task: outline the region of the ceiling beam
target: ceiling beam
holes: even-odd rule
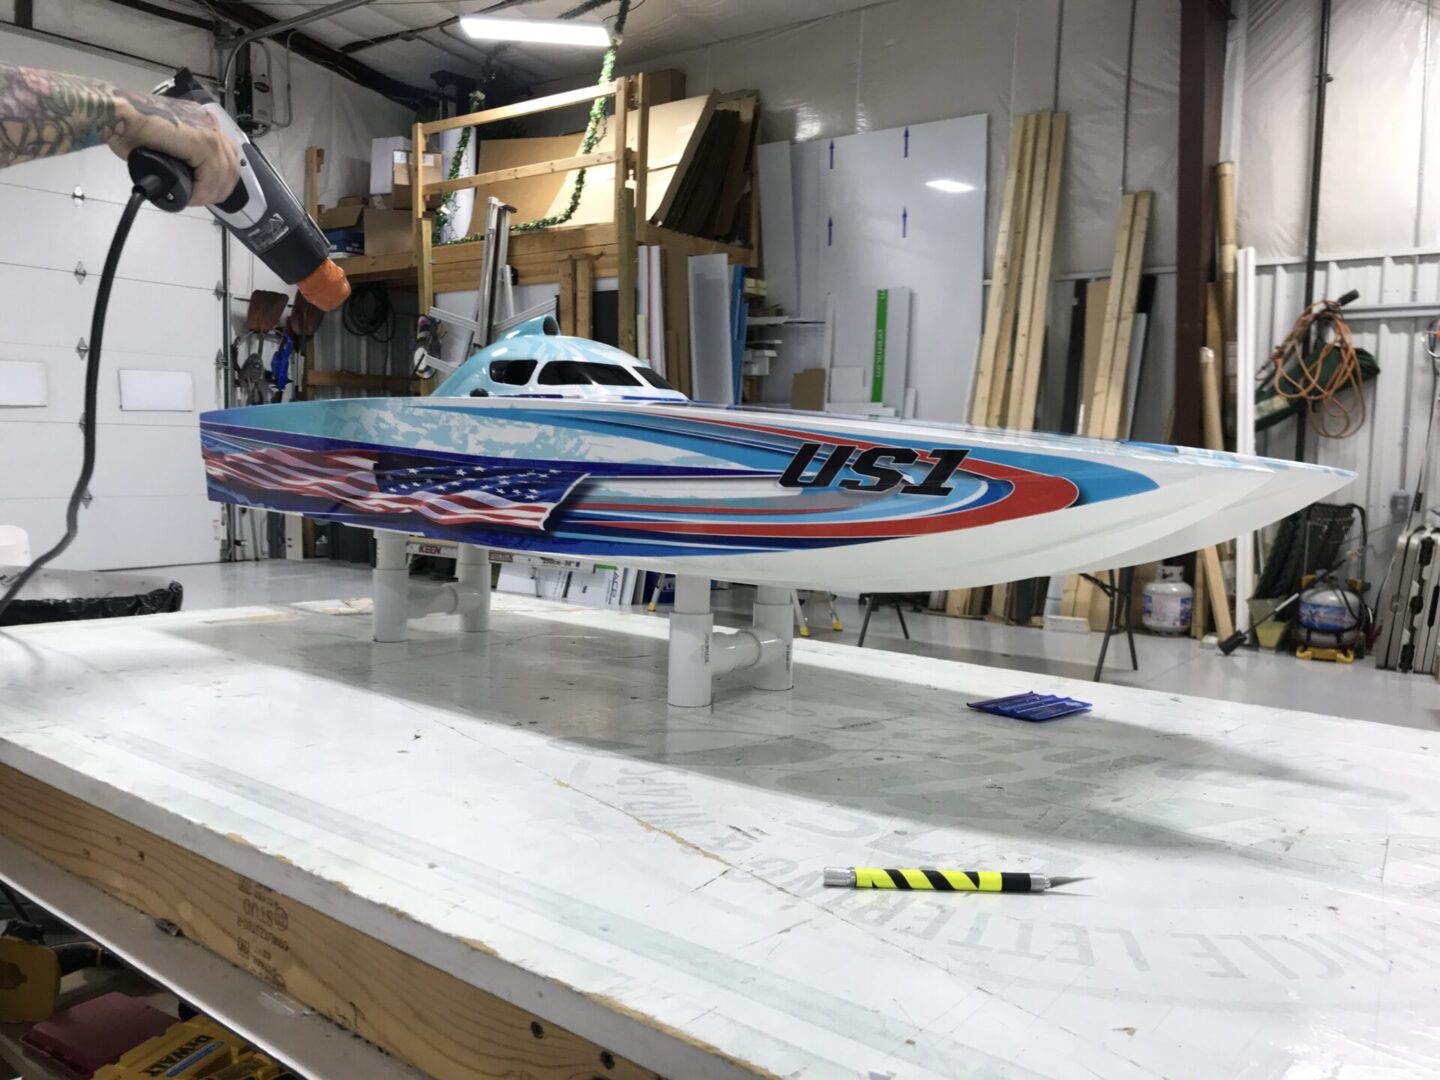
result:
[[[340,74],[403,105],[414,107],[421,103],[436,100],[436,92],[432,89],[422,89],[393,78],[300,31],[287,35],[288,45],[294,53]],[[247,31],[260,31],[281,22],[249,3],[234,2],[225,4],[223,11],[226,18]]]

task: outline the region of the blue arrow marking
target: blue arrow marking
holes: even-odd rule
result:
[[[910,134],[908,127],[905,127],[903,134],[903,156],[908,159],[909,143]]]
[[[902,208],[901,222],[902,228],[902,238],[905,238],[908,234],[908,208]]]
[[[833,217],[827,219],[827,246],[833,246]]]
[[[834,169],[835,146],[833,138],[829,143],[829,168]]]

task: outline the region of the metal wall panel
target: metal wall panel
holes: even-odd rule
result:
[[[1398,491],[1414,492],[1423,457],[1426,430],[1435,393],[1431,363],[1419,337],[1434,312],[1440,312],[1440,250],[1421,254],[1324,262],[1317,270],[1316,295],[1335,298],[1353,288],[1361,293],[1348,320],[1356,345],[1374,353],[1382,371],[1375,381],[1366,385],[1367,415],[1362,429],[1347,439],[1308,438],[1310,461],[1355,470],[1358,478],[1334,497],[1334,501],[1353,501],[1365,507],[1370,519],[1370,575],[1379,579],[1405,517],[1391,517],[1390,496]],[[1304,306],[1304,264],[1286,262],[1259,266],[1257,275],[1258,313],[1257,349],[1262,361],[1285,336]],[[1290,458],[1294,443],[1294,421],[1286,420],[1256,437],[1259,453]],[[1431,304],[1432,314],[1374,311],[1388,305],[1410,305]]]

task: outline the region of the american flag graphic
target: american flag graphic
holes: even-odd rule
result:
[[[549,515],[585,477],[583,473],[541,467],[464,463],[436,463],[430,459],[366,450],[317,451],[270,447],[234,452],[204,451],[207,476],[222,485],[324,499],[356,511],[379,514],[417,513],[442,525],[493,524],[541,531]]]

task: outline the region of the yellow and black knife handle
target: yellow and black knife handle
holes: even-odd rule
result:
[[[1027,873],[903,868],[880,868],[854,867],[853,887],[901,890],[921,890],[955,892],[988,892],[992,893],[1045,891],[1049,883],[1045,876]]]

